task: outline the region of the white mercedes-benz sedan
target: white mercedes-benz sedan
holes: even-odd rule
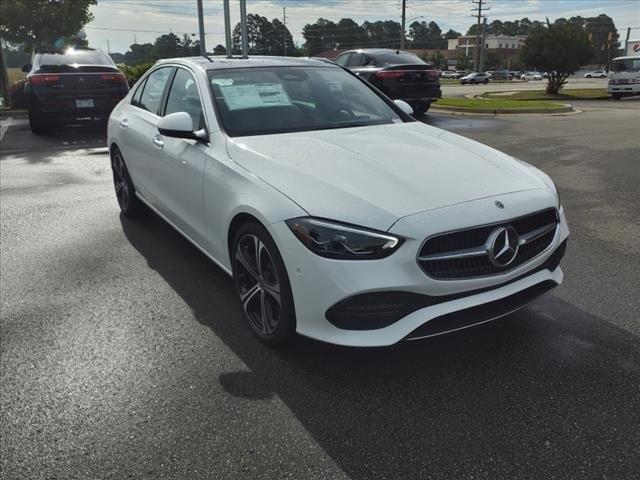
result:
[[[310,59],[257,57],[242,59],[200,57],[159,61],[143,76],[113,111],[107,128],[116,196],[123,215],[132,217],[153,210],[233,278],[241,308],[252,331],[267,344],[278,345],[291,340],[296,333],[331,343],[353,346],[382,346],[437,335],[483,323],[515,311],[560,284],[564,276],[559,266],[569,233],[565,215],[552,180],[540,170],[482,144],[413,120],[408,104],[392,101],[355,75],[334,64]]]

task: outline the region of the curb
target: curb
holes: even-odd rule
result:
[[[445,113],[449,112],[469,114],[482,114],[486,115],[509,114],[547,114],[568,113],[576,111],[570,104],[563,104],[563,106],[558,108],[523,108],[519,109],[509,108],[501,108],[497,109],[487,108],[469,108],[461,107],[435,106],[430,109],[433,111]]]

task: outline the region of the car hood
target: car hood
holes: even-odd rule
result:
[[[525,164],[482,144],[418,122],[268,135],[227,138],[227,152],[234,161],[287,196],[312,216],[332,219],[385,231],[401,217],[424,211],[490,196],[546,187],[543,181]]]

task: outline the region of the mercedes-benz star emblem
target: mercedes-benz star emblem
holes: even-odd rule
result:
[[[503,267],[507,266],[513,262],[517,255],[519,246],[519,238],[517,233],[513,227],[509,226],[505,227],[498,227],[491,233],[487,241],[487,247],[489,259],[494,266]]]

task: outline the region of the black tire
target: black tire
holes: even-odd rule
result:
[[[234,282],[243,314],[252,332],[264,343],[272,347],[280,347],[292,343],[295,338],[296,323],[293,296],[285,265],[275,243],[265,228],[257,222],[249,222],[240,226],[234,237],[231,253]]]
[[[424,116],[429,109],[432,102],[427,101],[416,103],[413,107],[415,117],[420,117]]]
[[[134,218],[146,213],[147,210],[144,205],[135,194],[135,188],[130,176],[123,156],[118,147],[113,147],[111,153],[111,162],[114,185],[116,196],[121,212],[127,217]]]
[[[489,82],[488,78],[487,80],[486,78],[483,82],[484,84],[488,84]]]
[[[40,135],[49,132],[49,127],[48,123],[41,113],[37,107],[33,106],[29,106],[28,111],[28,116],[30,128],[33,134]]]
[[[622,96],[621,94],[614,94],[616,93],[612,94],[612,98],[615,100],[621,100]]]

